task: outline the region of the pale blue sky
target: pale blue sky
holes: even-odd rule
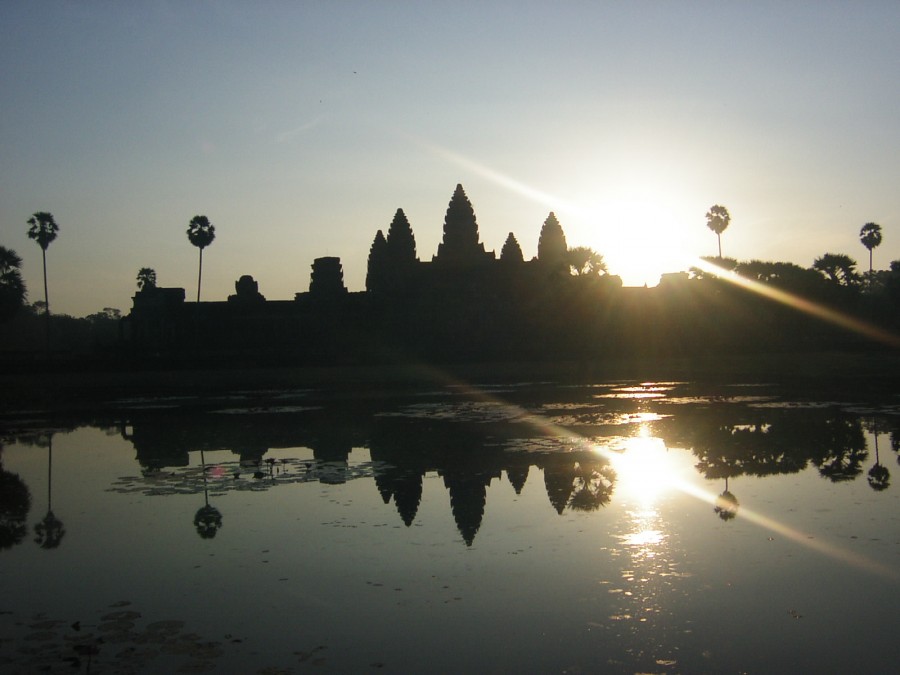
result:
[[[686,269],[692,256],[715,254],[715,237],[705,226],[704,212],[715,202],[729,207],[733,222],[722,238],[726,256],[789,261],[807,266],[823,252],[846,252],[867,268],[867,254],[857,238],[867,220],[882,224],[885,242],[875,252],[876,268],[900,257],[900,2],[775,2],[179,2],[0,2],[0,219],[0,242],[22,255],[31,301],[42,299],[40,249],[25,236],[27,218],[38,209],[53,212],[62,231],[47,253],[52,309],[80,316],[108,306],[129,310],[138,268],[154,267],[161,285],[185,287],[190,298],[196,293],[197,252],[184,235],[191,216],[205,213],[217,227],[217,239],[204,255],[203,298],[224,300],[241,274],[252,274],[269,299],[289,299],[308,288],[311,260],[324,254],[341,256],[348,288],[363,290],[368,250],[377,229],[386,229],[399,206],[410,218],[421,259],[431,259],[441,238],[444,212],[455,185],[462,182],[474,206],[485,247],[499,252],[508,232],[514,231],[527,257],[535,255],[540,225],[555,210],[571,244],[593,246],[629,284],[656,283],[659,272]]]

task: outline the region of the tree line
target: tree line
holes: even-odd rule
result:
[[[52,326],[57,328],[67,349],[82,352],[98,346],[107,347],[118,340],[118,331],[116,325],[121,317],[121,310],[107,307],[80,320],[66,315],[51,318],[47,273],[47,249],[57,237],[60,229],[52,213],[42,211],[34,213],[27,221],[27,236],[36,242],[41,249],[42,257],[44,300],[27,304],[28,292],[21,273],[22,259],[14,250],[0,245],[0,324],[6,323],[15,317],[19,319],[18,335],[6,335],[3,342],[15,351],[24,351],[35,344],[35,317],[43,316],[46,350],[50,352]],[[197,215],[190,220],[186,234],[190,243],[199,249],[199,260],[197,298],[199,303],[202,277],[202,251],[215,240],[215,228],[206,216]],[[152,268],[144,267],[139,270],[137,277],[138,290],[155,286],[157,282],[156,273]]]

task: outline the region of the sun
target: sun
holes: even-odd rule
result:
[[[587,245],[603,255],[610,274],[621,276],[624,286],[656,286],[664,273],[687,271],[702,252],[698,235],[704,231],[703,211],[687,203],[684,199],[661,190],[632,188],[618,190],[582,204],[572,216],[572,225],[565,226],[570,246]]]

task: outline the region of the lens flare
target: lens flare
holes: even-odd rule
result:
[[[900,348],[900,336],[867,322],[787,292],[747,278],[702,259],[696,259],[695,266],[705,272],[723,280],[843,328],[867,337],[877,342],[896,348]]]

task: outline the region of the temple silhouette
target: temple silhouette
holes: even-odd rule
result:
[[[198,363],[358,364],[411,362],[540,361],[625,357],[679,357],[699,355],[861,348],[867,339],[826,323],[766,297],[708,275],[696,279],[685,272],[664,275],[658,287],[625,288],[619,277],[592,270],[575,269],[561,223],[552,211],[542,223],[536,257],[527,261],[513,232],[509,234],[498,257],[481,243],[475,211],[462,186],[457,185],[447,208],[443,226],[443,238],[431,260],[420,260],[412,228],[403,210],[398,208],[385,234],[378,229],[369,250],[365,292],[347,292],[339,257],[319,257],[312,262],[308,292],[297,292],[293,300],[266,300],[254,278],[241,275],[227,301],[186,302],[185,289],[146,285],[133,296],[133,307],[122,323],[124,342],[134,356],[171,362]],[[847,312],[869,311],[869,319],[892,325],[899,323],[895,313],[863,306],[849,292],[812,272],[813,280],[805,278],[803,292],[810,300]],[[782,284],[780,277],[766,283]]]
[[[591,294],[621,289],[621,279],[611,276],[578,278],[569,274],[565,233],[552,211],[543,223],[536,257],[526,261],[514,234],[510,233],[498,257],[481,243],[475,212],[461,184],[457,185],[447,208],[441,243],[431,261],[418,258],[414,233],[403,210],[398,209],[386,233],[377,231],[370,249],[365,291],[351,293],[346,289],[340,258],[323,257],[313,260],[308,291],[296,293],[293,300],[266,300],[254,278],[244,275],[235,282],[235,293],[223,302],[187,302],[185,289],[146,286],[135,294],[131,311],[124,321],[126,338],[136,353],[171,356],[194,351],[198,344],[207,355],[223,358],[275,356],[305,363],[358,362],[386,362],[415,358],[455,360],[506,356],[538,357],[543,351],[542,342],[559,341],[553,315],[561,312],[561,295]]]

